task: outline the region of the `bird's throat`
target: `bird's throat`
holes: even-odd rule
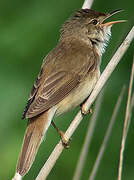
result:
[[[91,39],[90,40],[93,47],[93,49],[94,47],[96,51],[99,56],[101,57],[103,53],[104,53],[109,41],[111,34],[111,28],[105,28],[107,29],[103,29],[103,31],[100,31],[99,36],[97,38]]]

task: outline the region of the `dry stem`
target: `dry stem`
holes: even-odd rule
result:
[[[122,138],[121,145],[120,153],[120,157],[118,171],[118,175],[117,180],[121,180],[122,176],[123,162],[123,156],[125,148],[126,139],[130,123],[131,106],[131,98],[132,90],[134,75],[134,59],[133,57],[133,62],[131,72],[129,86],[128,92],[128,96],[126,108],[124,123]]]
[[[101,146],[95,162],[91,173],[89,177],[89,180],[94,180],[98,169],[100,163],[106,147],[109,137],[111,133],[112,129],[114,123],[118,112],[120,107],[121,103],[125,90],[125,86],[124,85],[119,96],[117,100],[116,104],[114,108],[113,113],[111,117],[111,119],[108,126],[107,130],[105,134],[104,139]]]
[[[91,8],[93,1],[94,0],[85,0],[83,4],[82,9]]]
[[[88,150],[90,146],[91,141],[95,128],[95,124],[96,126],[97,119],[99,112],[100,107],[102,102],[103,92],[105,91],[102,91],[100,95],[99,95],[97,99],[96,104],[94,111],[94,112],[88,126],[87,133],[85,137],[85,139],[80,155],[77,165],[74,175],[73,180],[79,180],[81,178],[82,172],[84,165]]]

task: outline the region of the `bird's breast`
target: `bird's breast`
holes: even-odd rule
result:
[[[90,73],[89,72],[89,76],[88,76],[84,79],[83,80],[80,84],[67,95],[62,101],[57,104],[57,107],[56,116],[60,115],[68,111],[68,110],[72,110],[73,109],[79,105],[89,96],[95,85],[100,75],[100,72],[98,68],[97,70],[93,72],[92,77]]]

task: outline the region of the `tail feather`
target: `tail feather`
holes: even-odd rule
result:
[[[24,137],[21,151],[19,157],[17,166],[16,171],[18,173],[22,176],[24,176],[29,170],[34,160],[39,147],[42,141],[43,137],[45,134],[51,122],[53,116],[55,112],[55,111],[51,109],[47,111],[39,116],[28,119],[28,122],[26,130]]]

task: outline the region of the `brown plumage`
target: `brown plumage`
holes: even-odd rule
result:
[[[61,35],[58,43],[56,47],[48,54],[44,60],[42,65],[41,70],[34,84],[29,97],[28,102],[24,111],[22,119],[27,118],[28,122],[21,150],[18,161],[16,172],[17,175],[23,176],[27,173],[31,166],[34,160],[36,154],[38,150],[40,144],[51,122],[54,115],[58,116],[59,115],[69,110],[74,108],[80,104],[88,97],[95,85],[95,84],[99,77],[100,73],[99,69],[100,63],[100,59],[107,41],[110,33],[110,29],[113,22],[103,24],[103,21],[112,14],[106,14],[87,9],[83,10],[79,10],[63,24],[61,31]]]

